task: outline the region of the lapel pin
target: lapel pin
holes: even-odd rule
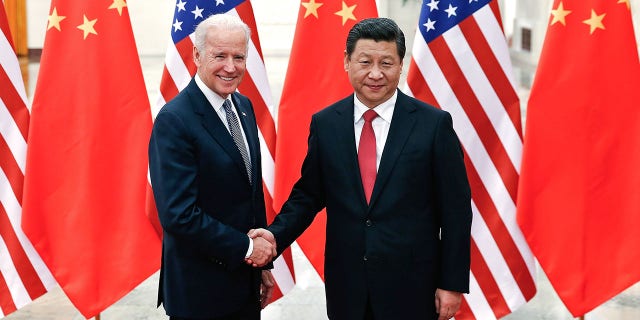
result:
[[[246,116],[246,113],[245,112],[241,112],[242,116]]]

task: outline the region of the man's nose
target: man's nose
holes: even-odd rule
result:
[[[374,79],[378,79],[382,77],[382,72],[379,66],[375,65],[373,65],[369,72],[368,77]]]
[[[230,72],[230,73],[235,71],[236,69],[236,67],[233,59],[231,58],[227,59],[226,59],[224,63],[224,69],[226,72]]]

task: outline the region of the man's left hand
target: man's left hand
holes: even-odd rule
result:
[[[273,291],[275,283],[275,280],[270,270],[262,270],[262,280],[260,288],[260,298],[261,308],[263,309],[269,304]]]
[[[453,317],[460,307],[462,298],[462,293],[458,292],[445,290],[441,289],[437,289],[435,295],[435,299],[436,311],[439,315],[438,320],[447,320]]]

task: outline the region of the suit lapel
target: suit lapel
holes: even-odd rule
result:
[[[374,205],[392,171],[397,159],[403,148],[415,124],[415,120],[411,115],[415,108],[406,95],[399,91],[398,94],[388,135],[383,152],[370,202],[370,207]]]
[[[186,89],[188,92],[193,102],[194,112],[202,116],[202,124],[205,129],[211,136],[235,162],[239,170],[246,173],[246,170],[243,159],[226,127],[218,115],[205,96],[200,90],[194,80],[192,79]]]
[[[349,181],[345,181],[346,184],[353,186],[354,190],[358,190],[358,195],[366,207],[366,201],[360,175],[355,138],[354,127],[354,102],[353,94],[339,103],[335,110],[337,116],[334,122],[333,130],[330,134],[336,138],[334,142],[335,154],[339,162],[345,164],[344,168],[349,173],[345,176],[351,177]]]

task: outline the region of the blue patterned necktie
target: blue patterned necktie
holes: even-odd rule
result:
[[[252,177],[251,170],[251,165],[247,150],[244,141],[240,126],[238,120],[229,100],[225,99],[223,104],[230,133],[233,139],[235,144],[239,151],[243,159],[246,169],[248,177],[250,183],[252,183],[251,178]]]

